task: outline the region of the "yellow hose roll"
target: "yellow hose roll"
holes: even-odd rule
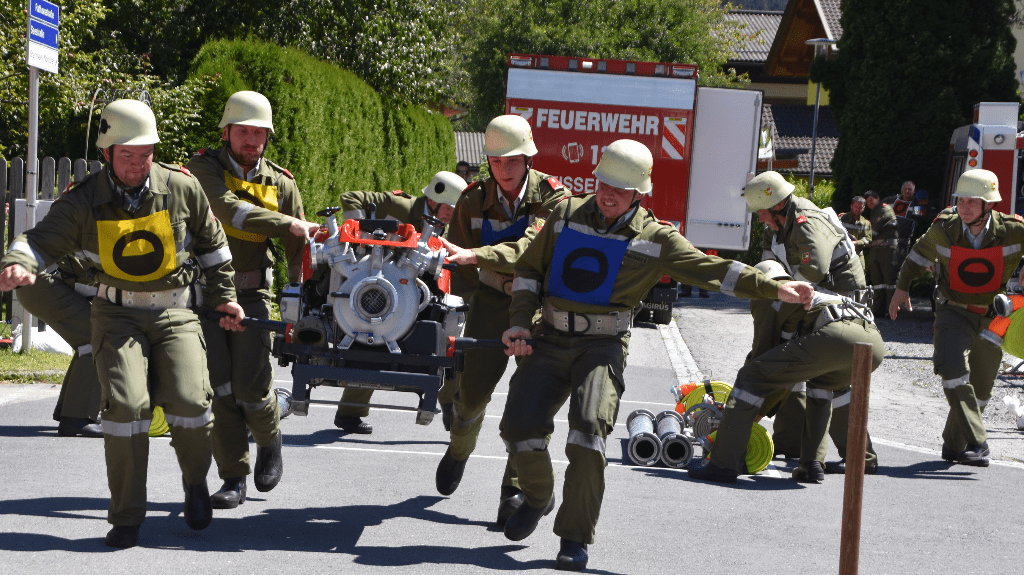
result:
[[[704,397],[707,393],[706,385],[700,383],[696,388],[685,396],[683,400],[685,411],[698,404],[704,402]],[[711,394],[716,402],[725,402],[732,388],[729,384],[719,381],[711,381],[710,384],[712,390]]]
[[[1015,311],[1009,316],[1010,322],[1005,334],[1002,346],[1003,350],[1019,358],[1024,358],[1024,308]]]
[[[764,427],[759,424],[754,424],[751,431],[751,435],[748,443],[746,455],[746,464],[748,473],[755,474],[760,472],[767,468],[774,456],[774,446],[770,435]],[[716,438],[717,430],[708,436],[713,443]],[[712,443],[712,452],[714,447]]]
[[[148,433],[150,437],[157,437],[163,435],[169,431],[169,426],[166,421],[162,407],[157,406],[152,409],[152,416],[150,428]]]

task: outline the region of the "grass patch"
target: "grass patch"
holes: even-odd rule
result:
[[[70,363],[71,356],[52,352],[46,352],[34,350],[26,354],[12,352],[8,349],[2,349],[0,353],[0,381],[11,383],[30,383],[43,382],[60,384]]]

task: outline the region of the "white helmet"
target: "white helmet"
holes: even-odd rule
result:
[[[151,109],[141,101],[129,99],[121,99],[110,103],[104,109],[101,115],[99,132],[96,142],[97,148],[107,148],[113,145],[129,145],[134,146],[155,144],[159,142],[155,117]]]
[[[763,260],[753,267],[765,275],[774,280],[791,280],[792,278],[789,273],[781,263],[773,259]]]
[[[614,142],[606,147],[593,174],[602,182],[613,187],[628,190],[634,190],[642,194],[650,194],[652,190],[651,175],[653,167],[653,158],[649,149],[639,142],[627,139],[622,139]]]
[[[502,115],[491,120],[485,131],[483,151],[485,155],[503,157],[519,155],[530,157],[536,155],[538,151],[534,143],[531,128],[527,120],[517,115]]]
[[[750,212],[756,212],[763,209],[769,209],[790,196],[795,188],[793,184],[789,183],[782,175],[774,171],[766,171],[752,178],[743,189],[743,196],[747,203]]]
[[[240,91],[231,95],[226,102],[219,128],[223,128],[231,124],[236,124],[268,129],[272,133],[274,132],[272,121],[272,109],[269,100],[262,94],[252,91]]]
[[[428,198],[438,203],[446,204],[454,207],[460,197],[463,190],[467,185],[463,178],[451,172],[445,171],[441,171],[434,175],[430,183],[422,189],[422,193]]]
[[[978,198],[986,202],[1000,202],[1001,196],[998,187],[998,178],[993,172],[983,169],[972,169],[965,172],[959,177],[953,197]]]

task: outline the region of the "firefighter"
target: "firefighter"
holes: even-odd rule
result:
[[[763,259],[773,259],[780,262],[793,279],[810,282],[814,287],[850,297],[861,304],[868,301],[868,293],[860,258],[856,256],[856,247],[840,220],[831,209],[819,209],[812,201],[792,195],[794,187],[776,172],[768,171],[757,176],[746,186],[744,196],[751,210],[765,226]],[[801,384],[783,401],[774,419],[773,438],[776,453],[787,458],[799,457],[808,394]],[[832,432],[841,456],[845,456],[846,438],[846,427],[838,427]],[[867,470],[877,469],[877,456],[869,449]]]
[[[894,320],[901,306],[912,311],[908,291],[911,283],[937,262],[938,296],[933,333],[935,373],[941,377],[945,395],[950,407],[943,432],[942,459],[972,466],[988,466],[990,453],[982,413],[989,400],[1002,357],[1001,349],[984,341],[979,335],[989,326],[992,316],[991,305],[995,296],[1005,293],[1005,282],[1011,278],[1020,259],[1024,235],[1024,224],[1020,215],[1008,216],[992,209],[1001,200],[997,176],[989,170],[975,169],[964,172],[959,178],[955,189],[956,209],[942,212],[925,234],[917,241],[900,271],[897,289],[888,310]],[[1024,281],[1024,269],[1018,280]]]
[[[840,220],[853,241],[863,268],[866,274],[868,269],[864,254],[864,250],[872,240],[872,234],[870,221],[863,217],[863,211],[866,205],[866,199],[862,196],[856,196],[851,200],[850,211],[840,215]]]
[[[559,201],[568,196],[568,192],[558,180],[532,168],[532,158],[537,152],[529,123],[518,115],[503,115],[492,120],[485,131],[484,152],[488,159],[491,177],[468,187],[456,205],[445,245],[451,253],[449,261],[460,265],[452,275],[452,293],[468,301],[469,307],[464,333],[466,337],[496,339],[508,328],[514,265],[536,232],[536,228]],[[484,420],[485,407],[509,362],[501,350],[473,349],[466,352],[464,370],[457,375],[454,385],[447,385],[438,396],[443,409],[452,409],[450,444],[438,465],[435,479],[438,492],[448,496],[457,489]],[[497,522],[500,526],[524,500],[517,483],[507,466],[501,485]]]
[[[69,256],[58,261],[56,271],[37,274],[35,283],[17,288],[17,299],[29,312],[44,322],[73,348],[71,361],[63,380],[54,416],[58,424],[57,435],[103,438],[102,426],[98,423],[101,406],[101,388],[93,358],[91,345],[90,300],[97,292],[96,286],[77,282],[86,280],[85,268],[77,258]]]
[[[346,220],[367,218],[370,204],[375,206],[374,218],[379,219],[393,219],[403,223],[412,223],[417,232],[422,232],[424,216],[435,217],[447,226],[451,219],[455,205],[466,185],[464,180],[453,172],[441,171],[434,175],[430,183],[422,189],[423,196],[416,198],[399,190],[389,193],[382,193],[355,191],[346,192],[341,195],[341,202]],[[373,390],[351,387],[344,390],[334,421],[335,425],[349,433],[372,434],[372,425],[361,420],[369,414],[369,409],[366,405],[371,399]],[[450,412],[446,411],[445,420]]]
[[[569,400],[569,435],[565,450],[569,463],[565,473],[562,501],[553,527],[562,541],[555,563],[559,569],[580,570],[586,567],[603,497],[606,441],[614,425],[625,384],[623,379],[632,313],[649,290],[666,274],[677,281],[744,297],[777,298],[795,302],[809,301],[812,290],[808,284],[783,285],[738,262],[705,255],[693,247],[672,225],[658,221],[649,210],[638,206],[642,196],[651,193],[652,154],[642,143],[621,139],[607,146],[594,172],[599,184],[596,194],[562,201],[516,264],[510,328],[501,336],[510,353],[520,357],[499,428],[526,500],[505,523],[504,535],[512,541],[523,540],[535,530],[540,519],[555,509],[554,474],[548,448],[555,413]],[[533,336],[536,348],[522,339]]]
[[[35,282],[35,273],[65,255],[78,254],[100,286],[91,309],[93,354],[102,388],[102,424],[111,501],[108,511],[109,530],[104,543],[115,548],[136,546],[140,527],[145,518],[150,419],[153,407],[162,405],[183,477],[185,522],[194,530],[207,528],[213,515],[206,479],[211,461],[212,395],[207,372],[205,344],[197,316],[189,307],[197,303],[193,283],[202,276],[207,284],[208,304],[227,314],[220,322],[225,329],[239,329],[244,313],[235,300],[230,252],[219,223],[211,215],[209,205],[198,181],[182,167],[153,162],[154,145],[159,141],[155,118],[148,106],[136,100],[115,100],[103,110],[97,142],[107,164],[56,200],[44,220],[16,238],[0,263],[0,291]]]
[[[887,203],[880,202],[878,193],[870,190],[864,194],[867,206],[871,209],[870,220],[872,231],[872,241],[868,243],[869,250],[868,259],[868,273],[874,300],[873,306],[876,317],[888,317],[887,312],[896,287],[896,251],[898,247],[898,223],[891,207]]]
[[[820,410],[825,408],[817,400],[831,401],[831,419],[828,424],[828,433],[836,447],[842,460],[825,462],[824,473],[845,474],[848,439],[850,388],[835,391],[816,388],[808,389],[806,382],[800,381],[788,390],[782,390],[766,398],[759,415],[775,417],[773,439],[783,443],[781,449],[776,445],[776,453],[783,453],[786,459],[800,459],[804,435],[808,420],[813,421],[817,415],[808,412],[807,404],[817,405]],[[752,348],[746,359],[747,364],[777,346],[785,344],[797,336],[802,315],[791,316],[795,310],[781,306],[776,302],[768,300],[751,300],[750,309],[754,322],[754,338]],[[792,278],[777,260],[764,260],[754,267],[772,279],[789,282]],[[878,460],[869,435],[867,439],[865,474],[877,474]],[[788,401],[796,393],[800,394],[800,401]],[[784,413],[779,407],[783,406],[787,409]]]
[[[273,298],[273,263],[269,238],[279,238],[284,248],[290,282],[299,281],[304,242],[320,228],[318,223],[305,221],[302,200],[291,173],[264,157],[269,136],[273,131],[271,104],[263,94],[242,90],[228,97],[219,126],[224,147],[197,152],[186,166],[201,183],[214,214],[223,225],[235,272],[235,289],[246,316],[269,320]],[[273,369],[270,360],[270,336],[266,330],[223,331],[213,319],[202,320],[208,350],[210,379],[215,395],[212,409],[217,422],[213,430],[213,454],[223,486],[212,497],[214,509],[231,509],[246,501],[246,477],[250,472],[249,432],[257,445],[253,483],[259,492],[271,491],[283,477],[282,445],[279,404],[272,389]]]

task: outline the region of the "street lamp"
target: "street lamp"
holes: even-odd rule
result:
[[[814,189],[814,174],[816,147],[817,130],[820,101],[820,96],[821,86],[819,81],[816,85],[816,94],[812,132],[812,140],[811,161],[809,183],[809,199],[813,199]],[[805,41],[805,44],[814,47],[815,57],[827,54],[829,50],[837,41],[825,38],[818,38]]]

